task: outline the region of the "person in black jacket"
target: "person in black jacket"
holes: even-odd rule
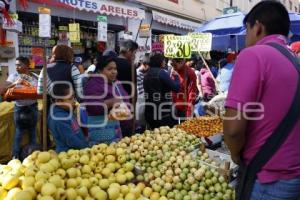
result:
[[[175,78],[175,80],[171,79],[170,73],[164,69],[165,63],[165,59],[163,55],[159,53],[150,53],[150,59],[149,64],[150,68],[148,72],[145,74],[144,81],[145,101],[146,99],[145,114],[146,121],[151,129],[157,128],[161,126],[173,126],[176,124],[172,117],[172,98],[171,91],[178,92],[180,88],[179,76],[176,71],[173,70],[171,73]]]

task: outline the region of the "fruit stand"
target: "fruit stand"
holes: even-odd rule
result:
[[[34,152],[22,162],[18,160],[12,160],[6,165],[0,165],[0,199],[14,199],[18,200],[29,199],[40,199],[44,200],[57,199],[78,200],[76,199],[122,200],[146,199],[157,200],[172,199],[176,200],[201,199],[234,199],[234,190],[229,184],[226,177],[218,169],[219,161],[215,160],[201,143],[199,148],[195,149],[200,143],[199,138],[182,130],[177,128],[162,127],[151,131],[147,130],[144,134],[135,135],[130,138],[126,137],[117,143],[96,145],[90,148],[79,150],[71,150],[57,154],[52,150],[45,152]]]

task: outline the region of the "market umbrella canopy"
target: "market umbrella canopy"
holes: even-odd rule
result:
[[[210,21],[209,21],[201,27],[196,30],[196,32],[209,32],[215,35],[224,35],[237,34],[241,32],[245,29],[245,27],[243,23],[244,17],[245,19],[245,14],[238,12],[239,13],[229,14],[223,15],[214,19]]]

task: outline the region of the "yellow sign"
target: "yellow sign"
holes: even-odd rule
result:
[[[75,43],[80,42],[80,32],[69,32],[69,38],[72,43]]]
[[[69,24],[69,31],[72,32],[77,32],[78,31],[79,32],[80,31],[80,27],[79,23],[71,23],[73,24]]]
[[[69,38],[72,43],[75,43],[80,42],[80,27],[79,23],[71,23],[73,24],[69,24]]]
[[[191,38],[191,45],[192,51],[196,51],[197,52],[201,51],[202,52],[206,52],[211,51],[212,45],[212,34],[210,33],[189,33],[189,35]]]
[[[190,58],[192,53],[191,48],[191,38],[188,36],[179,36],[169,35],[165,35],[164,38],[164,53],[165,57],[172,58]]]

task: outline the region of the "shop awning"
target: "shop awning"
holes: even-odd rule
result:
[[[173,26],[184,29],[193,31],[200,27],[201,24],[199,23],[197,23],[183,19],[179,18],[169,15],[155,11],[152,12],[153,16],[153,20],[154,20],[161,23]]]
[[[33,2],[37,3],[48,4],[51,6],[57,6],[64,7],[64,5],[70,8],[73,8],[90,12],[99,13],[105,15],[119,16],[120,17],[138,19],[140,20],[145,19],[145,11],[141,9],[114,2],[109,1],[95,0],[83,0],[79,1],[75,0],[30,0]]]

